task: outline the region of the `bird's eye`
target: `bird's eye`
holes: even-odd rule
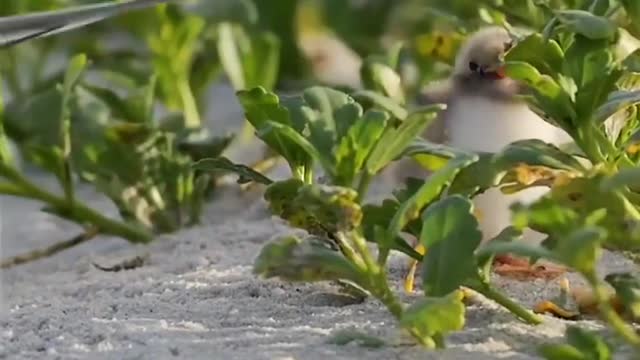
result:
[[[469,68],[472,72],[476,72],[477,71],[479,67],[477,63],[472,61],[469,64]]]

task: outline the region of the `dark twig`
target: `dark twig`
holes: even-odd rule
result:
[[[97,228],[91,228],[85,232],[75,236],[73,238],[60,242],[54,244],[46,248],[32,251],[28,253],[9,258],[5,260],[0,264],[0,268],[4,269],[52,256],[58,253],[88,241],[96,237],[98,233]]]

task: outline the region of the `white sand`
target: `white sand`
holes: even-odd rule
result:
[[[491,302],[485,301],[468,307],[466,329],[448,337],[448,348],[440,352],[429,352],[411,344],[398,329],[395,321],[377,301],[370,299],[363,304],[346,304],[329,284],[303,285],[261,280],[251,274],[252,263],[263,245],[275,236],[292,231],[267,213],[258,193],[241,194],[231,189],[209,204],[202,225],[160,238],[148,247],[133,247],[121,239],[102,238],[42,261],[14,268],[2,273],[2,317],[0,321],[0,358],[17,359],[380,359],[536,359],[536,345],[551,341],[561,341],[567,322],[546,316],[544,324],[536,327],[523,324]],[[2,208],[2,259],[74,235],[76,227],[38,211],[38,204],[0,197]],[[523,283],[495,279],[503,289],[529,306],[542,299],[554,296],[558,286],[542,281]],[[380,349],[367,349],[356,345],[338,346],[325,343],[334,331],[351,327],[378,337],[392,344]],[[134,270],[114,273],[97,270],[90,263],[112,264],[138,254],[149,254],[149,264]],[[634,268],[630,263],[607,253],[602,264],[603,272]],[[114,208],[88,190],[82,195],[93,205],[115,215]],[[391,271],[396,286],[404,272],[404,259],[396,256]],[[582,321],[583,326],[595,329],[602,328],[596,321]],[[230,101],[222,95],[217,104]],[[408,302],[413,301],[418,295],[404,298]]]

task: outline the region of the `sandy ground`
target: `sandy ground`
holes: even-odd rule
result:
[[[568,323],[548,316],[542,325],[535,327],[523,324],[491,302],[482,300],[468,308],[466,329],[449,337],[447,350],[430,352],[411,345],[398,329],[394,320],[379,303],[371,299],[362,304],[351,304],[340,298],[329,284],[300,285],[258,279],[251,273],[253,261],[264,244],[275,237],[293,231],[267,213],[258,193],[243,194],[231,189],[220,194],[217,200],[209,204],[202,225],[162,237],[148,247],[134,247],[119,239],[101,238],[48,259],[2,272],[2,314],[0,320],[0,358],[15,359],[312,359],[537,359],[536,347],[545,342],[561,341]],[[0,198],[2,209],[1,256],[5,258],[75,235],[77,227],[40,212],[37,204],[9,198]],[[557,295],[557,284],[541,281],[522,283],[497,278],[496,283],[508,293],[530,307],[539,300]],[[355,329],[381,338],[390,344],[378,349],[369,349],[353,344],[342,346],[328,344],[331,335],[342,329]],[[149,255],[148,264],[135,270],[114,273],[97,270],[91,263],[112,264],[137,255]],[[607,253],[601,265],[603,273],[633,268],[628,261]],[[88,190],[83,190],[82,196],[93,206],[115,215],[114,207]],[[398,257],[392,260],[391,276],[397,289],[404,271],[404,260]],[[223,89],[216,93],[214,107],[225,109],[233,99],[232,93]],[[597,321],[581,321],[581,325],[593,329],[602,328]],[[225,121],[239,115],[236,109],[222,114]],[[409,303],[420,295],[403,298]],[[51,181],[43,178],[42,183],[51,185]]]

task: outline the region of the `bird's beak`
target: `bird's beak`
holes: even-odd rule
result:
[[[496,74],[494,75],[501,79],[506,77],[505,68],[505,64],[503,60],[497,62],[491,66],[487,67],[484,71],[488,74]]]

